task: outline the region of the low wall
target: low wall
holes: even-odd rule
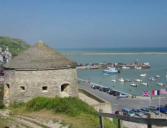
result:
[[[111,103],[109,103],[109,102],[105,100],[100,98],[100,97],[94,95],[88,91],[83,89],[79,89],[79,98],[83,101],[87,103],[91,106],[93,106],[98,112],[100,108],[101,109],[103,109],[101,110],[105,113],[112,113],[112,110]]]

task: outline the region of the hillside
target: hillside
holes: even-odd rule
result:
[[[94,108],[90,106],[86,103],[77,98],[68,97],[64,98],[57,97],[53,98],[43,97],[37,97],[25,103],[20,102],[18,103],[16,102],[9,107],[9,109],[0,109],[0,128],[16,126],[18,128],[99,128],[99,122],[98,113]],[[116,119],[112,122],[105,118],[103,118],[104,126],[104,128],[116,128],[117,124]]]
[[[20,39],[12,38],[8,37],[0,36],[0,47],[4,50],[8,45],[9,49],[9,50],[12,54],[14,56],[18,55],[20,53],[26,49],[30,47],[30,45],[25,42],[24,41]]]

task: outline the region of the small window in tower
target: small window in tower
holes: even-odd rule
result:
[[[43,86],[42,88],[43,92],[47,92],[48,87],[47,86]]]
[[[21,91],[25,91],[25,86],[20,86]]]
[[[10,85],[8,84],[6,84],[8,89],[9,87],[10,89]]]

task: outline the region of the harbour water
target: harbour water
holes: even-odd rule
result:
[[[147,49],[109,49],[95,50],[87,49],[89,50],[71,50],[63,51],[66,55],[79,64],[83,64],[102,63],[113,63],[117,62],[129,64],[132,63],[137,60],[141,63],[148,62],[150,63],[151,67],[150,69],[141,70],[133,69],[122,69],[120,74],[112,75],[106,75],[102,73],[103,69],[80,70],[78,70],[78,76],[79,78],[94,82],[102,85],[106,87],[108,87],[128,93],[135,95],[141,95],[143,91],[150,91],[160,89],[167,89],[167,81],[166,77],[167,71],[167,54],[158,54],[159,53],[163,52],[167,52],[167,48],[151,49],[147,48]],[[137,88],[130,86],[131,83],[128,82],[124,83],[117,81],[118,82],[114,82],[110,81],[113,79],[117,80],[121,78],[133,80],[138,86]],[[144,82],[148,82],[148,87],[145,86],[135,81],[136,79],[140,79]],[[150,81],[149,78],[155,76],[160,74],[160,78],[159,79],[158,77],[156,81]],[[157,54],[146,54],[141,54],[143,52],[157,52]],[[147,76],[143,78],[139,75],[144,73],[148,74],[147,75]],[[164,84],[162,87],[156,84],[160,82]],[[113,53],[111,52],[117,53],[119,53],[117,54],[103,54],[106,53]],[[120,53],[129,53],[131,52],[132,54],[118,54]],[[136,54],[136,52],[140,53],[140,54]],[[98,54],[93,54],[95,53],[100,53]],[[85,53],[89,53],[90,54],[85,54]]]

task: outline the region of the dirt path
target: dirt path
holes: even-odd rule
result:
[[[57,122],[50,120],[46,120],[38,118],[37,120],[37,118],[33,118],[21,115],[10,115],[10,110],[6,109],[4,110],[0,110],[0,116],[3,120],[7,122],[5,127],[12,128],[69,128],[69,125],[63,125],[61,121],[57,121]],[[3,126],[2,128],[4,128]],[[1,125],[0,127],[1,128]]]

